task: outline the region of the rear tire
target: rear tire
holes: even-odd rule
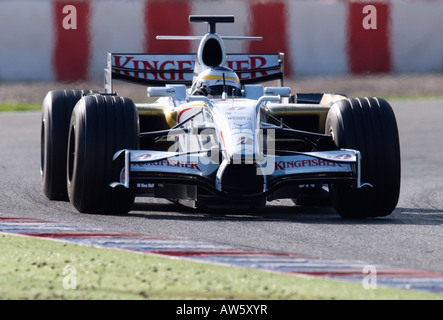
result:
[[[72,111],[74,107],[84,94],[92,93],[95,91],[87,90],[58,90],[48,92],[44,99],[42,106],[41,137],[41,160],[40,169],[42,180],[42,186],[43,192],[48,199],[53,200],[68,200],[66,182],[66,158],[68,135],[69,127]]]
[[[336,145],[340,148],[354,149],[360,151],[362,157],[361,164],[361,183],[370,183],[373,187],[364,187],[360,189],[344,184],[332,185],[332,198],[334,207],[341,216],[354,218],[386,216],[392,213],[397,204],[400,191],[400,177],[401,173],[399,140],[397,124],[393,110],[386,100],[379,98],[358,98],[339,101],[332,106],[328,114],[326,122],[326,133],[331,134]]]
[[[128,189],[123,187],[111,188],[108,183],[119,181],[123,164],[112,160],[116,151],[123,149],[138,149],[139,124],[137,110],[132,100],[118,96],[104,95],[93,95],[82,98],[77,104],[73,112],[70,125],[68,144],[68,162],[67,169],[68,191],[69,198],[74,207],[81,213],[109,213],[113,214],[126,213],[131,209],[134,202],[135,194],[134,190]]]

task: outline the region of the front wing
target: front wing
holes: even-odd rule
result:
[[[256,168],[255,174],[262,176],[263,186],[262,191],[252,194],[230,193],[223,190],[224,178],[224,173],[227,167],[244,164],[229,163],[225,161],[218,163],[211,158],[208,152],[184,153],[142,150],[120,150],[115,154],[114,160],[124,156],[124,164],[119,181],[111,183],[111,187],[122,186],[126,188],[146,188],[153,184],[193,185],[202,187],[215,195],[231,197],[251,197],[264,196],[274,191],[283,185],[294,184],[318,183],[322,184],[329,183],[346,182],[359,189],[367,184],[361,182],[360,164],[361,160],[360,152],[355,150],[342,150],[311,152],[295,152],[289,155],[279,155],[267,156],[262,159],[254,161]]]

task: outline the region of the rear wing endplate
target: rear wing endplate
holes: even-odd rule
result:
[[[150,86],[163,86],[167,84],[183,84],[187,86],[192,85],[194,74],[194,65],[196,58],[196,54],[143,54],[121,53],[108,53],[107,60],[107,66],[105,70],[104,88],[106,93],[113,93],[113,80],[117,79]],[[229,68],[233,69],[238,75],[242,84],[251,84],[274,80],[280,80],[281,85],[283,85],[284,53],[278,53],[276,54],[228,54],[227,63]]]

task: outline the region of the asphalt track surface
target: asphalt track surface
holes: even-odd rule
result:
[[[107,231],[132,232],[171,236],[214,243],[227,244],[262,250],[273,250],[314,256],[327,259],[342,259],[407,268],[443,272],[443,99],[414,101],[390,101],[396,114],[400,134],[402,161],[402,185],[400,198],[397,209],[388,217],[363,220],[353,220],[340,218],[330,207],[295,207],[290,201],[272,202],[265,209],[252,214],[233,209],[214,212],[195,212],[163,200],[153,199],[137,199],[133,210],[127,215],[122,216],[80,214],[67,202],[47,200],[41,192],[40,163],[40,112],[0,113],[0,215],[34,218],[102,229]]]

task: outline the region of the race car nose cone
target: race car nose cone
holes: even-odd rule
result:
[[[222,191],[230,193],[250,195],[253,194],[257,194],[263,192],[264,184],[264,175],[257,175],[257,169],[256,165],[252,164],[229,164],[224,171],[222,178]]]

